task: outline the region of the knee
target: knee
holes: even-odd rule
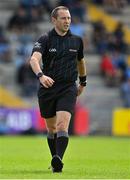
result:
[[[48,128],[47,126],[47,131],[50,133],[56,133],[56,126],[49,126]]]
[[[68,128],[64,122],[58,122],[57,125],[57,133],[59,131],[63,131],[67,132],[68,130]]]

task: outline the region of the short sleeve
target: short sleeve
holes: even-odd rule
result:
[[[48,36],[46,35],[41,36],[36,42],[35,42],[32,50],[32,54],[35,52],[40,52],[42,55],[46,50],[47,44],[47,40]]]
[[[77,57],[79,62],[83,57],[84,59],[84,55],[83,51],[84,47],[83,46],[83,42],[81,38],[79,40],[79,44],[80,44],[78,52],[78,56]]]

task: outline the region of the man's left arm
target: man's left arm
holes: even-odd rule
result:
[[[79,81],[78,92],[78,96],[82,93],[86,85],[86,66],[84,58],[83,58],[79,61],[78,61],[77,65],[79,77]]]

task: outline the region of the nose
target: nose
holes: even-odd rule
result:
[[[70,23],[70,18],[66,18],[65,21],[65,22]]]

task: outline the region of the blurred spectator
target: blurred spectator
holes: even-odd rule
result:
[[[123,8],[126,6],[127,2],[127,0],[103,0],[104,7],[107,12],[112,13],[121,13]]]
[[[105,79],[105,82],[107,86],[115,86],[116,84],[116,83],[118,76],[117,72],[112,62],[112,60],[109,54],[107,53],[105,53],[102,55],[100,67],[101,71],[101,73]]]
[[[129,108],[130,108],[130,75],[125,82],[121,85],[121,93],[124,105],[124,107]]]
[[[44,7],[45,8],[47,12],[51,12],[52,8],[52,7],[49,1],[47,0],[20,0],[20,4],[25,8],[29,10],[30,8],[34,7],[41,8],[39,7]]]
[[[25,9],[28,13],[29,17],[33,20],[32,21],[36,20],[39,21],[47,19],[44,17],[49,13],[50,13],[53,8],[51,4],[48,0],[30,0],[32,1],[26,0],[20,0],[20,3]]]
[[[128,49],[127,45],[123,39],[118,40],[120,39],[116,39],[115,42],[115,49],[121,52],[122,53],[126,53]]]
[[[110,53],[115,51],[116,47],[116,39],[114,35],[112,34],[114,33],[107,33],[107,51],[110,52]]]
[[[122,22],[118,22],[116,27],[114,31],[114,35],[116,38],[117,39],[121,40],[122,38],[123,40],[124,36],[123,23]]]
[[[26,33],[28,34],[22,34],[18,36],[18,41],[17,45],[15,49],[16,53],[15,51],[14,62],[15,64],[17,69],[19,69],[21,65],[25,64],[26,62],[26,61],[30,55],[31,54],[31,50],[33,46],[32,38],[30,34]]]
[[[124,39],[124,35],[123,24],[120,22],[118,23],[116,28],[115,29],[113,33],[111,33],[107,32],[106,28],[103,22],[103,21],[100,20],[94,23],[93,24],[93,30],[92,37],[92,41],[96,49],[96,52],[100,54],[102,54],[106,51],[109,51],[110,53],[114,51],[118,51],[122,53],[126,53],[128,49],[128,46]]]
[[[87,18],[87,5],[85,0],[60,0],[59,3],[59,5],[66,6],[68,7],[71,13],[72,17],[76,16],[77,17],[79,18],[81,22],[86,22]]]
[[[71,24],[70,29],[72,32],[73,33],[81,37],[84,37],[85,35],[85,29],[83,25],[82,23],[81,25],[80,19],[77,17],[75,15],[72,19],[72,23]]]
[[[125,74],[126,74],[126,78],[127,80],[130,76],[130,67],[127,67]]]
[[[29,8],[33,6],[40,6],[42,4],[42,0],[30,0],[32,1],[28,0],[20,0],[20,5],[21,5],[25,8]]]
[[[98,5],[102,5],[103,4],[103,0],[92,0],[93,2],[94,3]]]
[[[31,23],[36,23],[42,21],[42,18],[40,10],[38,7],[32,7],[30,10],[29,18],[30,18]]]
[[[119,50],[120,52],[125,53],[126,53],[127,49],[127,45],[124,39],[124,33],[123,26],[122,22],[118,22],[118,23],[113,33],[113,34],[115,38],[115,48]]]
[[[22,96],[29,97],[36,95],[37,89],[37,80],[35,75],[30,67],[29,63],[28,62],[22,65],[21,66],[18,71],[17,74],[17,81],[18,83],[21,87],[22,92],[21,93]]]
[[[72,18],[72,22],[70,28],[70,29],[72,33],[81,37],[82,37],[84,44],[84,50],[87,50],[88,40],[86,35],[86,31],[85,26],[81,23],[79,18],[75,16]]]
[[[123,54],[118,51],[114,51],[112,54],[112,62],[114,66],[118,73],[119,80],[120,82],[124,81],[125,77],[125,73],[127,65],[126,63],[126,59],[124,55],[125,54]]]
[[[28,16],[25,10],[21,5],[17,10],[17,13],[16,11],[10,19],[9,18],[8,27],[9,30],[14,30],[15,31],[17,29],[21,31],[22,30],[26,27],[28,27],[30,24],[31,23],[29,18],[28,17]]]
[[[92,42],[93,42],[96,49],[97,53],[101,54],[105,52],[107,48],[107,32],[103,22],[100,20],[99,21],[94,23],[93,26],[93,30],[92,39],[93,37]]]
[[[10,44],[7,38],[6,38],[4,29],[1,27],[0,28],[0,62],[7,63],[7,62],[11,62],[12,59],[11,54],[11,49]]]
[[[127,63],[126,74],[126,78],[129,77],[130,77],[130,55],[128,55],[127,58]]]

